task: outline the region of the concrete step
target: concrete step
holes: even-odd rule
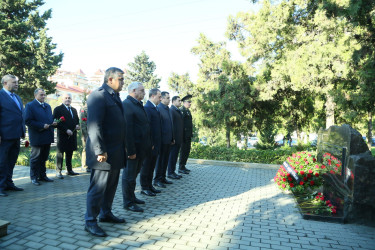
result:
[[[11,222],[5,221],[0,219],[0,237],[7,235],[7,228],[10,223]]]

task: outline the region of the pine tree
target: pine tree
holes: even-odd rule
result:
[[[41,0],[34,0],[30,1],[20,0],[0,0],[0,75],[13,74],[19,78],[20,87],[18,93],[25,103],[34,98],[33,91],[38,87],[43,88],[48,93],[54,92],[56,83],[49,81],[48,77],[54,74],[59,67],[62,61],[63,53],[56,54],[52,51],[56,48],[56,44],[52,43],[52,38],[47,35],[46,21],[51,17],[51,8],[40,15],[38,8],[45,3]]]
[[[141,54],[137,55],[134,59],[134,62],[132,62],[128,64],[129,68],[126,75],[126,80],[127,84],[129,84],[134,81],[137,81],[142,83],[146,89],[159,88],[159,84],[161,80],[161,79],[157,77],[158,76],[154,74],[154,72],[156,68],[156,64],[152,61],[151,62],[149,56],[144,52],[146,51],[142,51]]]

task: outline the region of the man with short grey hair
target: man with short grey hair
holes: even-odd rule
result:
[[[23,106],[21,98],[14,93],[18,90],[18,80],[16,76],[12,75],[5,75],[0,82],[4,86],[0,91],[0,196],[8,196],[5,190],[22,191],[23,189],[15,186],[12,179],[13,175],[13,170],[17,160],[20,149],[20,138],[25,136],[25,126],[23,116]]]
[[[124,208],[130,211],[139,212],[143,212],[143,209],[136,204],[144,204],[145,202],[136,198],[134,193],[136,185],[136,178],[140,171],[144,159],[150,155],[152,150],[150,129],[149,120],[145,111],[142,103],[145,93],[143,85],[138,82],[132,82],[127,89],[129,94],[123,102],[126,124],[127,135],[126,136],[126,145],[128,158],[127,161],[127,167],[123,170],[122,179],[122,185]]]
[[[54,181],[46,176],[46,162],[48,158],[50,150],[50,144],[54,142],[54,127],[57,123],[53,119],[51,107],[48,103],[45,102],[46,94],[44,90],[38,87],[34,92],[35,99],[27,104],[25,108],[25,122],[28,127],[28,129],[30,144],[32,148],[30,158],[30,176],[32,184],[38,186],[42,184],[38,181],[52,182]]]

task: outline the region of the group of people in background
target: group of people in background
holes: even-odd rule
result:
[[[30,163],[30,176],[32,184],[39,186],[43,182],[54,182],[46,174],[46,164],[54,138],[54,128],[57,128],[56,167],[56,178],[63,179],[63,160],[65,155],[66,175],[78,175],[72,168],[72,156],[77,147],[77,131],[82,130],[82,166],[88,167],[86,171],[91,173],[87,197],[87,207],[85,215],[85,230],[96,236],[106,236],[105,232],[98,226],[97,219],[101,222],[124,223],[125,219],[117,217],[112,213],[112,204],[118,184],[121,168],[122,170],[122,189],[124,208],[133,212],[141,212],[145,211],[138,205],[146,202],[135,197],[136,177],[140,174],[141,195],[154,196],[162,192],[159,188],[165,188],[175,180],[181,179],[183,174],[188,175],[190,170],[185,167],[190,151],[192,132],[192,117],[189,110],[192,96],[188,95],[182,98],[175,96],[171,97],[169,93],[155,88],[150,90],[148,102],[143,106],[145,90],[141,82],[132,82],[128,87],[128,97],[122,102],[119,95],[124,85],[124,72],[118,68],[108,68],[105,73],[103,85],[88,96],[87,103],[80,112],[80,118],[76,109],[71,106],[72,97],[69,93],[62,96],[62,104],[52,111],[51,106],[45,102],[46,92],[38,87],[34,92],[35,99],[23,106],[21,98],[14,93],[18,90],[18,80],[16,76],[6,74],[1,81],[3,87],[0,91],[0,196],[7,196],[6,190],[22,191],[23,189],[14,185],[12,178],[14,168],[20,149],[20,138],[25,138],[25,125],[27,126],[31,148]]]
[[[156,188],[165,188],[173,182],[167,179],[181,179],[183,174],[189,174],[190,170],[186,169],[186,162],[189,156],[192,133],[192,118],[189,109],[191,105],[191,94],[181,99],[179,96],[174,96],[170,107],[170,93],[153,88],[149,92],[149,99],[144,106],[142,102],[145,95],[144,86],[138,82],[132,82],[128,87],[128,96],[122,103],[119,94],[124,84],[124,72],[117,68],[110,68],[105,72],[104,83],[99,89],[92,92],[87,101],[87,128],[88,136],[86,147],[87,166],[91,171],[90,184],[87,195],[87,208],[85,216],[85,230],[96,236],[106,236],[105,232],[98,226],[97,219],[101,222],[124,223],[125,219],[117,217],[111,211],[113,201],[118,182],[121,169],[123,169],[122,180],[122,191],[124,208],[133,212],[141,212],[145,211],[138,205],[146,202],[135,197],[136,178],[140,173],[141,194],[148,196],[155,196],[162,191]],[[176,166],[179,153],[179,162],[178,173],[176,173]]]
[[[28,128],[28,133],[31,147],[30,160],[30,173],[31,183],[37,186],[41,185],[41,182],[54,182],[46,174],[46,162],[49,156],[51,143],[54,143],[54,128],[57,128],[56,172],[56,178],[63,179],[62,173],[64,153],[66,163],[67,175],[78,175],[72,169],[72,161],[73,151],[77,150],[77,132],[80,128],[79,118],[76,109],[71,107],[72,97],[69,93],[62,96],[63,103],[52,111],[51,106],[45,102],[46,94],[42,88],[35,89],[34,94],[35,99],[24,106],[20,97],[15,93],[18,89],[19,84],[16,76],[12,75],[4,75],[1,81],[3,87],[0,91],[0,196],[9,196],[5,191],[11,190],[16,191],[23,191],[23,189],[14,185],[12,178],[13,174],[13,170],[20,151],[20,138],[25,138],[25,124]]]

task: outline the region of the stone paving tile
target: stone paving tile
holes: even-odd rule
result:
[[[242,167],[190,164],[191,173],[169,185],[155,197],[147,197],[140,195],[138,179],[136,193],[137,197],[146,201],[144,213],[134,213],[124,210],[122,205],[121,182],[118,188],[113,205],[113,211],[115,215],[125,218],[127,222],[122,224],[99,223],[109,236],[102,238],[93,237],[83,230],[84,226],[83,218],[85,211],[86,193],[89,182],[89,175],[81,172],[79,176],[67,176],[62,180],[56,180],[52,183],[43,183],[38,187],[31,185],[29,178],[29,168],[17,166],[14,172],[15,185],[25,188],[24,192],[9,192],[9,196],[0,198],[1,219],[10,220],[7,236],[0,238],[0,249],[179,249],[329,249],[375,249],[375,229],[360,225],[348,224],[340,224],[303,220],[295,206],[294,199],[288,195],[281,193],[273,183],[272,178],[277,170],[271,167],[251,168]],[[49,176],[53,178],[54,170],[48,170]]]

